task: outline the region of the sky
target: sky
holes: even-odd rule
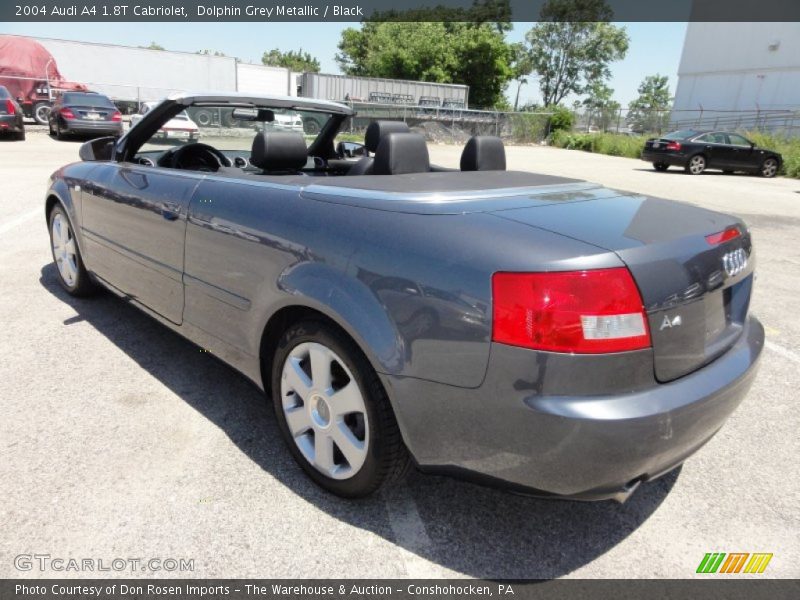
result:
[[[193,52],[206,49],[237,57],[247,62],[260,63],[262,52],[276,47],[284,51],[302,48],[318,58],[324,73],[340,73],[334,58],[341,31],[347,27],[358,27],[357,23],[322,22],[265,24],[261,23],[195,23],[150,23],[133,25],[129,23],[70,23],[68,27],[61,23],[0,23],[0,33],[5,33],[136,46],[145,46],[154,41],[169,50]],[[630,37],[630,46],[625,59],[611,65],[612,77],[609,85],[615,90],[614,98],[625,106],[637,96],[637,87],[645,76],[658,73],[669,77],[670,87],[673,94],[677,83],[677,72],[686,30],[686,23],[637,23],[619,23],[626,28]],[[535,102],[540,98],[536,82],[533,78],[521,91],[521,104]],[[534,23],[516,23],[507,37],[509,41],[521,41]],[[512,96],[516,89],[513,85],[508,94]]]

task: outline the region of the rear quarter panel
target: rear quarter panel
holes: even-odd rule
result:
[[[435,215],[390,212],[299,197],[299,188],[209,176],[199,187],[190,205],[185,257],[186,303],[184,320],[257,357],[264,325],[278,309],[291,305],[309,306],[329,316],[350,333],[379,372],[419,378],[465,387],[478,387],[483,380],[489,358],[491,331],[491,276],[494,272],[618,266],[622,264],[613,253],[552,233],[537,230],[487,214]]]

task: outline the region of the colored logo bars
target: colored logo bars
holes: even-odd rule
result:
[[[773,556],[773,553],[706,553],[696,570],[697,573],[708,574],[726,573],[727,574],[750,573],[755,574],[764,572]]]

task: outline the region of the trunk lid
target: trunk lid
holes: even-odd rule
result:
[[[641,292],[648,318],[653,346],[656,378],[664,383],[689,373],[712,361],[731,347],[742,331],[749,304],[754,264],[750,235],[743,223],[734,217],[673,201],[627,195],[499,211],[495,215],[573,238],[615,252],[630,270]],[[706,237],[731,227],[738,227],[741,235],[722,243],[711,244]]]
[[[82,120],[99,121],[108,121],[112,120],[113,115],[117,112],[117,108],[102,105],[98,106],[87,106],[81,105],[79,106],[69,106],[77,118]]]

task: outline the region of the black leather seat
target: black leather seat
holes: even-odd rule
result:
[[[502,141],[499,137],[491,136],[473,136],[468,141],[462,153],[460,164],[461,171],[473,171],[506,170],[506,159],[504,147]]]
[[[376,152],[381,140],[390,133],[410,133],[410,130],[406,123],[399,121],[374,121],[368,127],[365,133],[365,139],[364,143],[367,151],[374,154]],[[362,158],[351,167],[347,174],[350,175],[364,175],[371,174],[374,162],[374,158],[368,156]]]
[[[306,166],[308,159],[308,152],[303,134],[296,132],[286,132],[271,131],[258,133],[254,138],[251,151],[250,163],[254,166],[261,169],[263,173],[296,173]]]
[[[430,171],[429,155],[424,135],[413,133],[390,133],[382,138],[376,150],[372,171],[373,175],[395,175],[413,173],[422,173]]]

